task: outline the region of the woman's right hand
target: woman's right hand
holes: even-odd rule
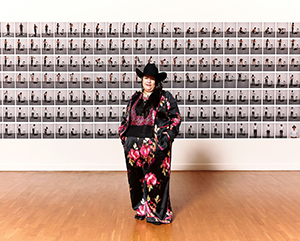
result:
[[[122,145],[124,145],[127,139],[127,136],[123,136],[122,135],[121,140]]]

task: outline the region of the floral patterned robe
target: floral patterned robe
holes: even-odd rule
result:
[[[131,115],[130,115],[132,106],[142,93],[142,89],[134,93],[131,97],[126,109],[126,114],[123,118],[120,126],[118,130],[123,147],[126,161],[127,173],[131,199],[132,204],[132,208],[136,211],[138,215],[146,217],[147,222],[151,222],[172,223],[172,211],[170,203],[169,191],[170,179],[171,152],[172,144],[179,131],[181,120],[181,116],[175,99],[169,91],[163,91],[158,106],[153,110],[153,114],[154,128],[153,126],[154,138],[142,138],[130,136],[126,137],[124,134],[130,124]],[[168,135],[164,134],[166,131]]]

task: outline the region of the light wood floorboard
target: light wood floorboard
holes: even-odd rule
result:
[[[12,240],[17,241],[120,241],[127,240],[138,241],[201,240],[206,241],[231,240],[270,240],[275,241],[300,240],[300,172],[294,171],[171,171],[171,203],[175,218],[172,224],[156,226],[148,223],[134,219],[135,212],[131,209],[126,172],[30,172],[10,172],[0,172],[0,241]]]

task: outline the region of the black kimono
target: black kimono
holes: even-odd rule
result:
[[[118,130],[124,150],[132,207],[137,213],[137,215],[146,217],[147,222],[172,223],[172,211],[170,203],[169,191],[170,179],[171,150],[174,139],[177,136],[181,122],[181,116],[176,102],[170,91],[163,91],[158,106],[152,109],[147,117],[142,117],[147,119],[149,125],[152,120],[152,125],[136,127],[132,132],[132,123],[138,124],[141,117],[138,117],[137,112],[132,108],[137,101],[142,97],[142,90],[133,93],[126,109],[126,114],[123,118],[120,126]],[[129,135],[125,134],[128,129],[131,130]],[[130,119],[132,116],[138,119],[135,120]],[[168,135],[163,133],[167,131]]]

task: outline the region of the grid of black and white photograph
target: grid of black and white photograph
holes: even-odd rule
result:
[[[141,79],[134,73],[137,67],[142,71],[146,63],[155,63],[160,71],[167,71],[167,79],[163,81],[163,89],[170,91],[176,100],[183,120],[178,137],[186,139],[229,138],[289,138],[298,137],[300,106],[299,96],[300,22],[67,22],[1,22],[0,30],[1,34],[1,79],[0,83],[1,119],[1,138],[41,139],[58,138],[118,139],[118,128],[130,97],[136,91],[141,90]]]

